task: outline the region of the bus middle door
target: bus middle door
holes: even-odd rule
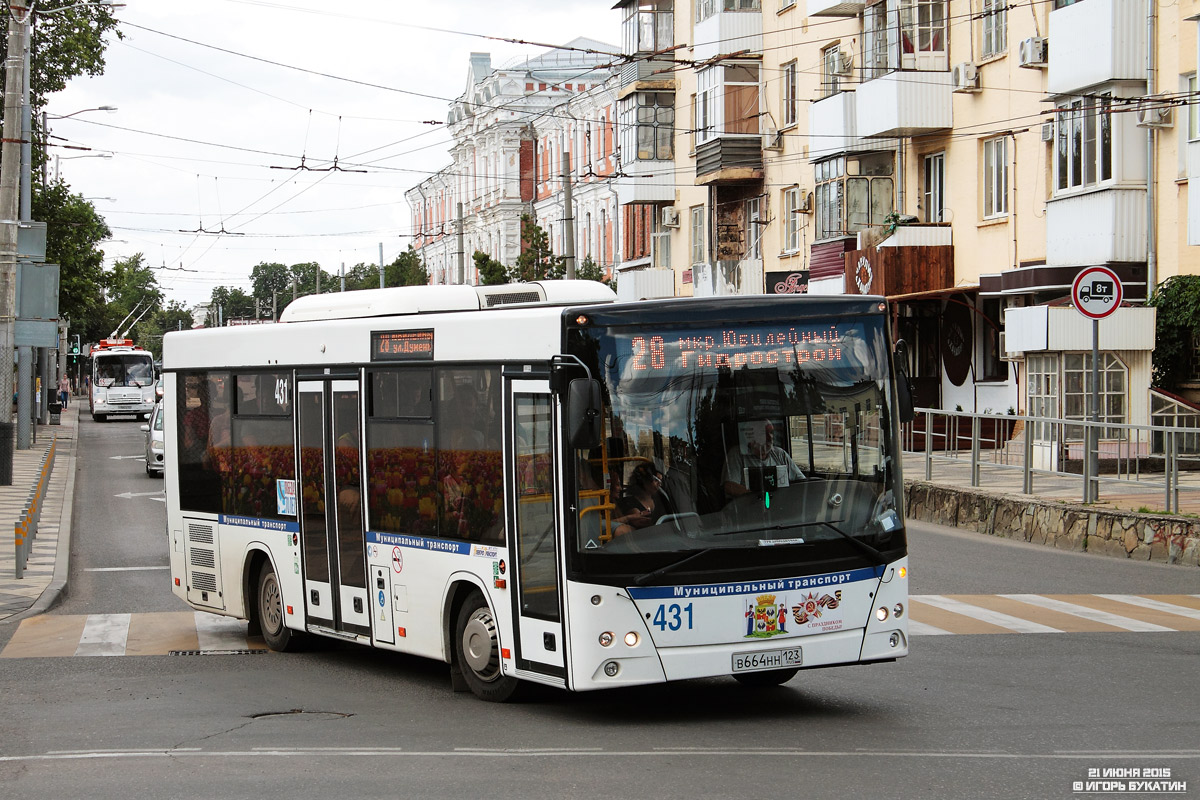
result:
[[[563,685],[566,676],[562,610],[562,590],[557,530],[559,523],[552,396],[545,380],[514,380],[509,383],[507,395],[509,417],[508,470],[511,526],[509,548],[512,561],[516,626],[517,668],[555,679],[547,682]]]
[[[301,534],[303,541],[306,616],[311,622],[338,632],[369,635],[371,606],[367,594],[361,488],[361,435],[358,380],[311,379],[297,378],[297,409],[299,418]]]

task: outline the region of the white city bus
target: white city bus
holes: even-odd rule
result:
[[[128,339],[108,338],[92,346],[90,358],[91,390],[89,396],[90,411],[94,420],[104,422],[111,415],[136,415],[139,419],[152,410],[156,401],[154,359],[152,354]]]
[[[726,674],[758,686],[787,681],[801,668],[893,660],[908,653],[906,544],[897,427],[908,398],[895,390],[885,302],[880,299],[765,296],[614,303],[611,291],[595,282],[549,281],[501,287],[440,286],[371,290],[303,298],[288,306],[279,325],[168,333],[164,343],[167,513],[174,591],[194,608],[242,618],[275,650],[289,650],[304,636],[322,635],[448,662],[453,686],[492,701],[508,699],[523,679],[579,691]]]

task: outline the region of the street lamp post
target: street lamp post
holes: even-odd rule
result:
[[[26,165],[22,164],[22,148],[24,137],[20,134],[26,101],[27,72],[25,60],[29,42],[32,3],[25,0],[10,0],[8,4],[8,53],[5,65],[4,116],[0,149],[0,362],[10,360],[15,345],[16,281],[21,178]],[[13,396],[14,382],[11,368],[0,363],[0,485],[13,485],[13,422],[11,406],[2,401]],[[79,3],[51,11],[60,11],[85,5],[117,6],[110,0],[98,0],[93,3]]]

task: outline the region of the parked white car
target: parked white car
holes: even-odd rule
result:
[[[149,423],[141,426],[141,430],[146,433],[145,451],[146,457],[146,472],[149,477],[164,477],[164,417],[162,403],[158,401],[149,415]]]

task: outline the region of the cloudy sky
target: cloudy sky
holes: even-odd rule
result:
[[[95,205],[114,231],[105,262],[142,252],[169,298],[191,305],[207,301],[215,285],[249,287],[248,273],[256,263],[317,261],[331,274],[360,262],[378,263],[380,242],[388,262],[407,246],[411,225],[403,192],[450,162],[443,125],[449,103],[464,90],[470,52],[490,52],[495,67],[581,36],[619,45],[620,20],[611,0],[510,0],[504,3],[458,0],[420,4],[405,0],[344,0],[338,4],[303,0],[128,0],[118,14],[126,38],[110,42],[104,76],[77,79],[48,103],[52,141],[50,168]],[[117,112],[83,111],[101,106],[117,106]]]

